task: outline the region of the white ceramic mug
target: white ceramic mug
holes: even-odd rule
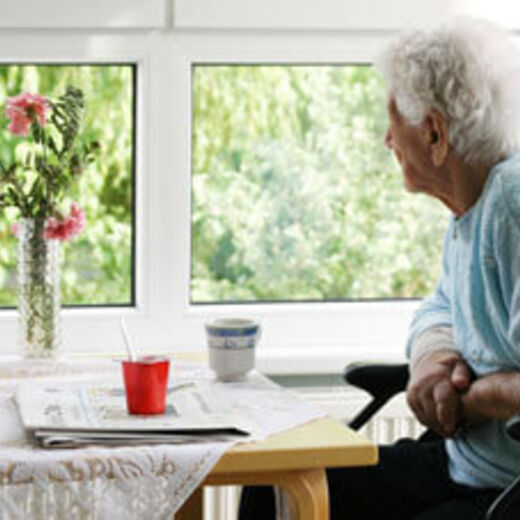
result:
[[[209,350],[209,364],[216,374],[218,379],[222,381],[234,381],[242,379],[255,365],[255,349],[261,330],[259,323],[253,320],[238,318],[221,318],[205,324]]]

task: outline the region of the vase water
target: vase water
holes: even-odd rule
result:
[[[25,219],[19,220],[17,227],[18,245],[18,300],[19,322],[19,340],[22,351],[26,358],[55,358],[61,350],[62,335],[61,324],[60,268],[61,256],[61,249],[59,240],[45,238],[45,219]]]

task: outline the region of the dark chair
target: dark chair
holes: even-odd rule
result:
[[[349,424],[353,429],[358,430],[380,409],[396,394],[405,390],[409,376],[408,364],[395,365],[373,364],[351,364],[345,369],[344,378],[347,383],[364,390],[372,396],[372,400],[366,406]],[[487,511],[486,520],[520,520],[520,474],[497,498]],[[507,432],[515,439],[520,441],[520,415],[511,419],[507,424]],[[420,437],[420,441],[426,441],[436,436],[434,432],[427,431]]]

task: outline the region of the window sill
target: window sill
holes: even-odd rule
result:
[[[388,344],[385,349],[372,348],[372,349],[360,348],[355,351],[351,349],[345,350],[331,347],[318,349],[304,348],[295,348],[287,349],[279,348],[262,350],[261,346],[257,352],[257,368],[268,375],[288,375],[297,374],[304,375],[308,374],[319,375],[323,374],[334,375],[342,374],[344,369],[348,364],[361,361],[389,363],[405,363],[404,349]]]

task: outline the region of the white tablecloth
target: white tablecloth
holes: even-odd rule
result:
[[[27,520],[94,519],[98,520],[170,519],[211,470],[220,458],[233,444],[228,442],[178,445],[168,445],[110,448],[96,447],[68,450],[47,451],[33,446],[26,438],[13,396],[18,384],[31,380],[74,381],[122,381],[119,363],[110,361],[86,362],[42,362],[15,361],[0,363],[0,520],[22,519]],[[170,374],[172,385],[188,381],[200,381],[210,385],[215,394],[230,403],[231,410],[243,417],[253,430],[253,439],[260,439],[277,432],[285,430],[323,415],[323,413],[289,392],[282,389],[257,372],[252,372],[244,382],[222,383],[215,381],[212,373],[202,364],[173,361]]]

